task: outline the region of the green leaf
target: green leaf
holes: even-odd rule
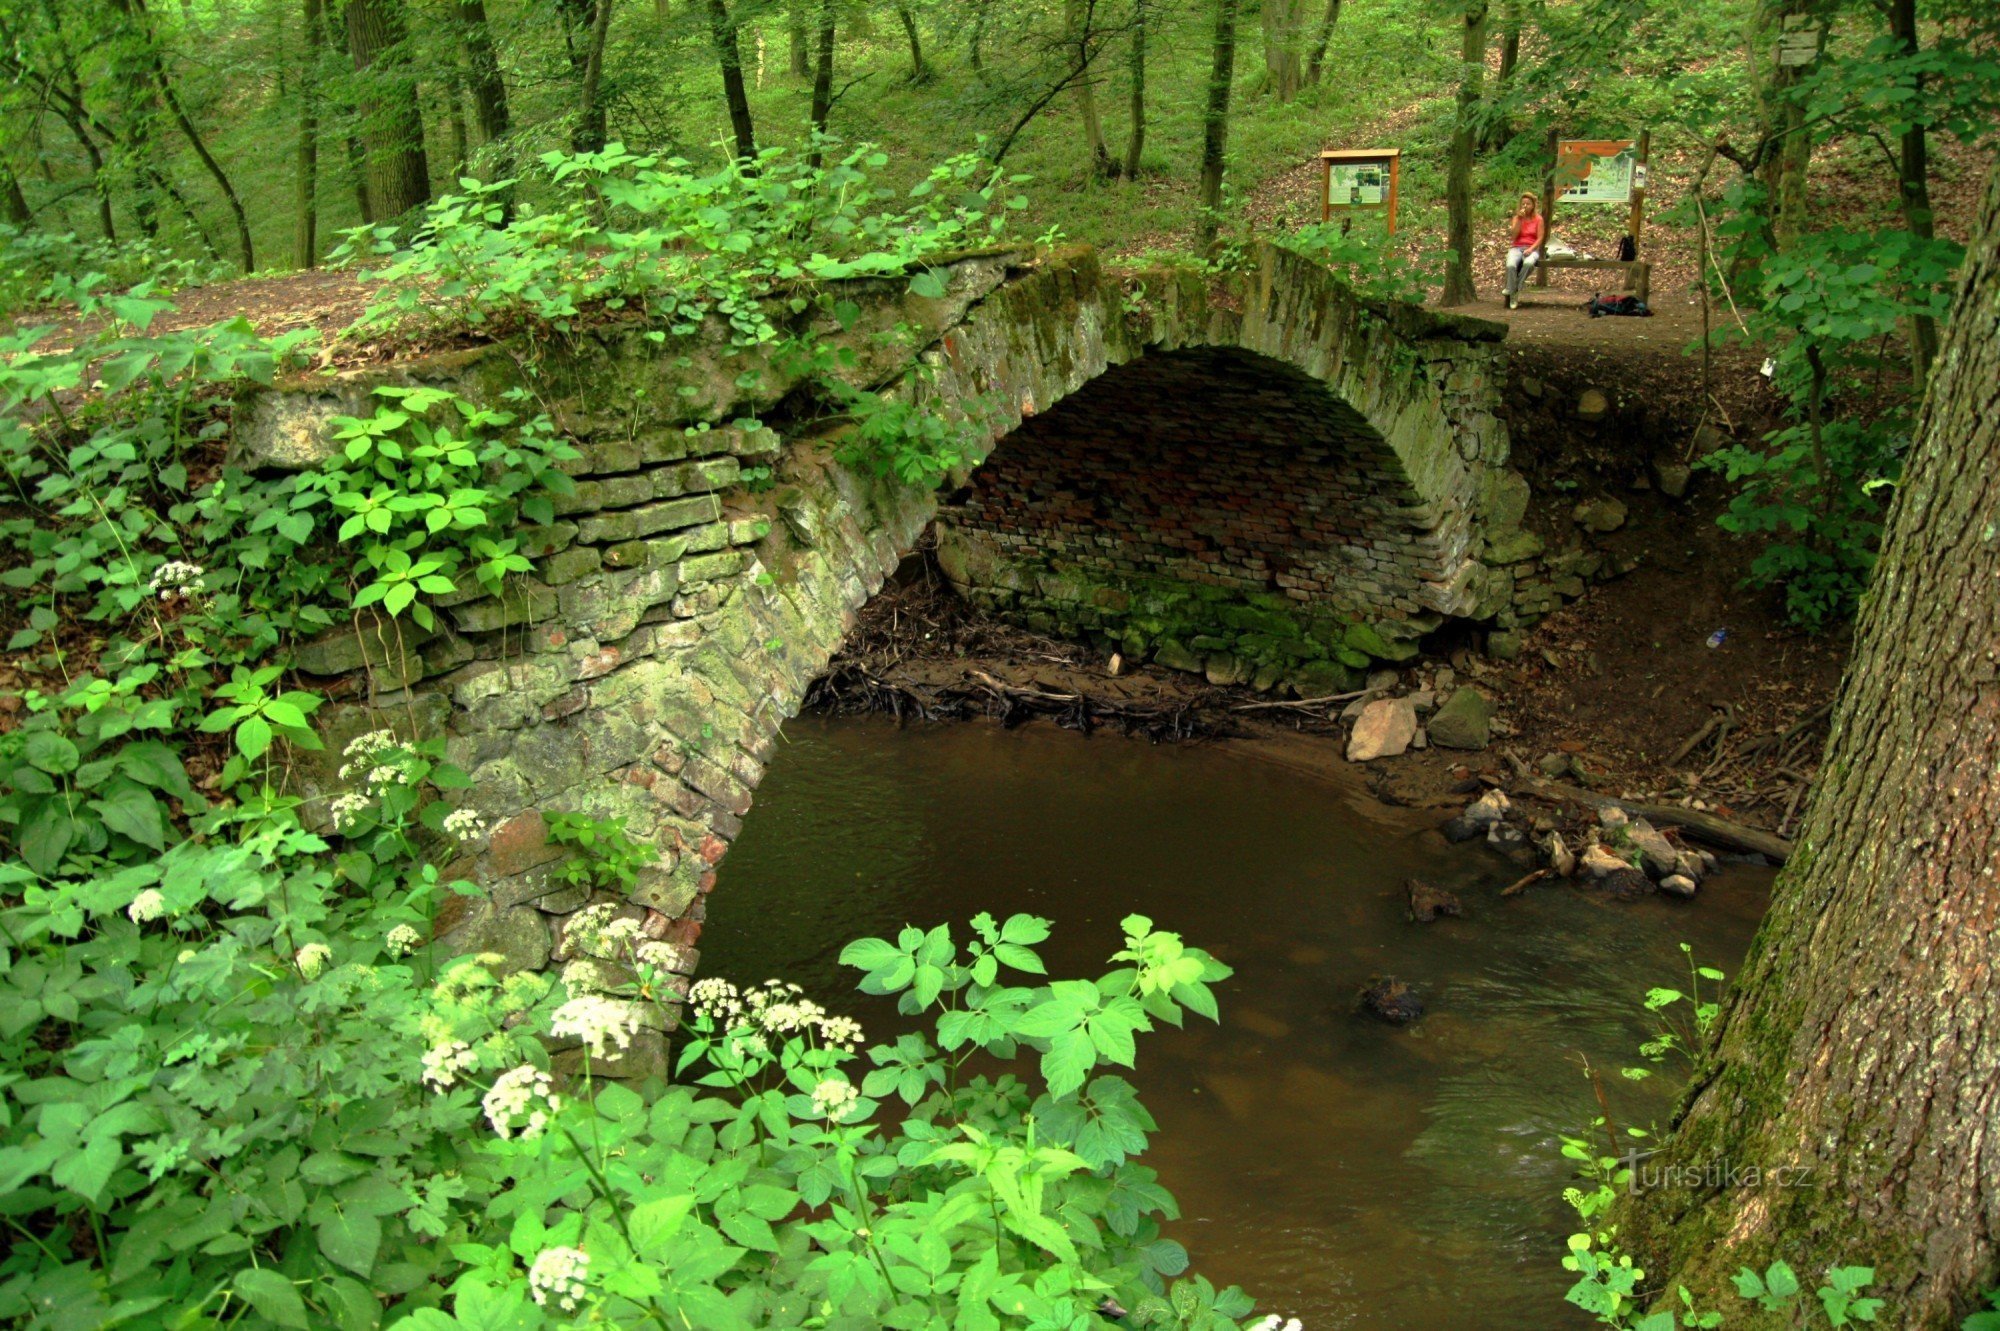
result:
[[[328,1259],[364,1278],[371,1273],[381,1244],[382,1229],[380,1220],[372,1214],[352,1209],[339,1211],[317,1226],[316,1233],[320,1250]]]
[[[48,730],[38,730],[28,737],[22,748],[22,756],[35,768],[53,775],[65,775],[76,770],[80,763],[80,754],[76,745],[67,738]]]
[[[234,1280],[234,1288],[264,1318],[278,1325],[309,1331],[304,1303],[291,1281],[274,1271],[261,1268],[239,1270]]]
[[[259,758],[269,749],[273,736],[273,731],[269,722],[259,715],[251,715],[243,720],[235,732],[235,745],[245,758],[252,760]]]
[[[925,270],[913,276],[909,286],[910,293],[919,297],[930,299],[942,299],[946,293],[946,287],[942,278],[934,271]]]
[[[120,778],[108,786],[103,797],[91,801],[90,807],[98,813],[108,829],[156,851],[165,848],[165,824],[160,803],[152,793],[130,779]]]

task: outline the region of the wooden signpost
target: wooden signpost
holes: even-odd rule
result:
[[[1563,140],[1551,129],[1547,147],[1549,169],[1544,178],[1542,205],[1544,225],[1535,277],[1537,287],[1546,287],[1550,267],[1619,270],[1625,274],[1625,287],[1643,300],[1649,299],[1650,263],[1641,256],[1651,132],[1642,130],[1636,140]],[[1548,255],[1547,248],[1557,204],[1562,200],[1582,205],[1627,205],[1628,231],[1634,246],[1634,259],[1593,259],[1567,255]]]
[[[1322,221],[1329,220],[1335,211],[1381,210],[1386,212],[1386,233],[1394,235],[1398,197],[1400,149],[1370,149],[1366,150],[1330,150],[1319,153],[1324,173]]]

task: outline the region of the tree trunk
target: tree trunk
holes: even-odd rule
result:
[[[1289,102],[1302,86],[1303,68],[1301,45],[1306,0],[1262,0],[1261,12],[1266,70],[1273,95],[1281,102]]]
[[[606,113],[600,94],[613,0],[594,0],[591,16],[592,21],[584,60],[581,86],[579,91],[578,124],[574,145],[577,152],[599,152],[606,145],[608,135]]]
[[[1129,98],[1130,130],[1121,173],[1127,179],[1137,179],[1140,171],[1146,130],[1146,83],[1148,0],[1135,0],[1129,52]]]
[[[377,216],[371,189],[369,185],[366,153],[359,139],[350,132],[345,139],[347,160],[358,212],[364,224],[374,224]]]
[[[224,197],[237,229],[241,264],[245,273],[255,271],[254,250],[245,210],[227,174],[213,156],[186,112],[171,82],[143,0],[123,0],[127,16],[132,22],[159,93],[173,120]]]
[[[1704,1307],[1726,1294],[1729,1272],[1781,1257],[1807,1278],[1834,1264],[1870,1264],[1889,1307],[1884,1326],[1953,1328],[2000,1263],[2000,1164],[1993,1151],[2000,1078],[2000,801],[1995,762],[2000,742],[2000,543],[1993,536],[2000,486],[2000,171],[1991,177],[1904,477],[1898,488],[1798,845],[1722,1013],[1713,1047],[1660,1158],[1685,1170],[1721,1164],[1763,1172],[1741,1186],[1656,1188],[1628,1202],[1624,1235],[1654,1274],[1697,1291]]]
[[[1325,58],[1340,14],[1341,0],[1327,0],[1326,7],[1315,36],[1305,78],[1308,85],[1317,86],[1322,77]]]
[[[896,6],[897,13],[905,33],[911,57],[911,71],[908,82],[919,84],[928,82],[932,76],[923,54],[921,35],[916,16],[908,4],[899,2]]]
[[[1066,0],[1065,11],[1066,33],[1074,49],[1072,62],[1079,71],[1074,85],[1078,108],[1093,176],[1100,179],[1111,177],[1114,170],[1095,100],[1094,82],[1087,69],[1094,59],[1092,47],[1098,37],[1094,29],[1095,6],[1092,0]]]
[[[0,162],[0,219],[17,228],[26,229],[33,225],[33,216],[22,191],[17,177],[10,165]]]
[[[789,70],[793,78],[802,80],[810,77],[812,67],[810,36],[807,15],[807,0],[793,0],[787,11]]]
[[[719,64],[738,159],[755,161],[756,153],[755,136],[743,76],[737,26],[731,15],[727,0],[708,0],[712,41]]]
[[[1460,75],[1447,175],[1448,247],[1451,253],[1445,276],[1442,304],[1449,307],[1469,303],[1477,297],[1472,272],[1472,200],[1471,179],[1476,132],[1475,119],[1483,85],[1487,19],[1487,0],[1470,0],[1464,11]]]
[[[1809,31],[1817,24],[1822,50],[1825,36],[1820,0],[1759,0],[1752,66],[1764,70],[1759,90],[1764,137],[1759,146],[1759,177],[1768,192],[1767,210],[1776,244],[1788,245],[1804,227],[1807,203],[1807,175],[1812,149],[1812,136],[1804,102],[1794,91],[1804,75],[1811,71],[1811,63],[1790,64],[1780,60],[1780,40],[1788,26]]]
[[[1920,75],[1917,89],[1918,107],[1912,110],[1908,127],[1902,132],[1898,158],[1899,196],[1906,227],[1914,234],[1928,240],[1935,236],[1932,206],[1928,188],[1928,152],[1926,128],[1920,115],[1924,91]],[[1912,382],[1921,394],[1937,352],[1938,334],[1934,321],[1926,314],[1911,319]],[[1888,0],[1890,30],[1904,55],[1915,56],[1920,51],[1915,0]]]
[[[1203,120],[1203,155],[1198,200],[1197,251],[1206,254],[1214,249],[1218,237],[1230,103],[1233,80],[1239,0],[1215,0],[1215,27],[1212,48],[1212,63]]]
[[[320,95],[319,87],[323,24],[320,0],[303,0],[303,59],[300,73],[301,105],[297,154],[294,265],[301,270],[313,269],[317,263],[318,164]]]
[[[816,170],[821,165],[822,157],[819,139],[826,134],[832,99],[832,84],[836,37],[836,0],[819,0],[815,66],[809,113],[811,144],[808,157],[808,165]]]
[[[404,43],[405,35],[396,0],[346,0],[347,38],[358,80],[357,96],[368,153],[369,196],[378,215],[393,219],[419,208],[430,199],[429,170],[417,84]]]
[[[510,116],[507,94],[484,6],[484,0],[459,0],[458,13],[468,72],[468,84],[489,179],[506,179],[513,171]],[[503,208],[511,213],[511,189],[502,199]]]
[[[1502,0],[1502,45],[1500,62],[1495,81],[1495,100],[1504,97],[1518,66],[1521,32],[1521,16],[1519,0]],[[1491,153],[1502,147],[1512,137],[1513,129],[1508,116],[1496,115],[1489,121],[1481,138],[1480,150]]]
[[[975,74],[983,74],[983,41],[991,0],[971,0],[973,13],[968,42],[969,65]]]

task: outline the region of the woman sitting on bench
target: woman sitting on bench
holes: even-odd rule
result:
[[[1510,310],[1518,307],[1519,291],[1539,261],[1539,248],[1544,234],[1544,222],[1539,212],[1537,195],[1524,191],[1512,220],[1513,233],[1506,259],[1506,273],[1504,286],[1505,304]]]

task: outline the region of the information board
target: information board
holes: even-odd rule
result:
[[[1625,204],[1631,202],[1635,182],[1643,189],[1634,143],[1629,140],[1574,140],[1559,142],[1554,173],[1554,185],[1561,200],[1574,203]]]
[[[1334,164],[1328,167],[1328,204],[1333,207],[1375,206],[1385,202],[1388,185],[1388,168],[1386,164]]]

